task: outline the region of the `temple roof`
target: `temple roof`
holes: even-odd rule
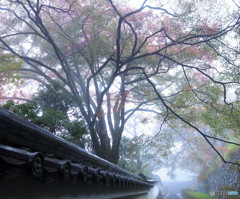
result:
[[[141,190],[148,190],[153,186],[153,182],[145,181],[140,177],[109,162],[65,140],[42,128],[5,109],[0,107],[0,179],[3,179],[24,174],[33,176],[37,180],[43,183],[47,183],[55,180],[62,179],[71,184],[81,182],[88,186],[92,184],[96,186],[106,186],[137,189],[141,192]]]

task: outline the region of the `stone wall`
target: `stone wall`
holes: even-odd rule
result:
[[[206,181],[200,183],[199,186],[199,191],[201,191],[209,194],[209,191],[212,190],[216,191],[220,191],[222,187],[231,187],[232,190],[238,190],[239,194],[240,192],[240,174],[238,171],[238,167],[234,165],[235,166],[228,164],[223,164],[220,168],[212,173],[211,174]],[[240,150],[233,156],[232,160],[239,160],[240,162]]]

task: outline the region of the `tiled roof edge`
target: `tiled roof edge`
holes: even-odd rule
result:
[[[12,146],[19,146],[28,148],[32,151],[38,153],[42,153],[45,158],[51,158],[46,154],[53,154],[53,157],[58,160],[62,160],[69,161],[72,165],[77,164],[82,164],[92,168],[97,168],[103,171],[111,172],[117,175],[121,175],[132,178],[138,181],[142,179],[140,177],[109,162],[95,155],[90,153],[83,149],[63,139],[40,127],[5,109],[0,106],[0,144],[6,144]]]

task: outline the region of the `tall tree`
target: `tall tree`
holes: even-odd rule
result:
[[[143,1],[141,6],[137,9],[126,8],[120,1],[116,2],[109,0],[92,0],[87,2],[83,0],[59,0],[55,1],[47,0],[7,0],[0,3],[1,17],[0,41],[1,49],[18,57],[26,63],[21,69],[24,78],[34,79],[43,85],[54,80],[62,82],[62,91],[69,94],[81,112],[89,127],[94,150],[96,154],[114,163],[118,162],[120,144],[125,123],[137,111],[150,111],[160,113],[146,107],[153,101],[159,101],[157,108],[161,110],[164,122],[169,115],[182,121],[200,133],[210,145],[214,148],[209,139],[214,137],[207,135],[183,116],[172,102],[174,97],[179,95],[184,87],[178,80],[183,78],[189,86],[188,90],[203,103],[208,103],[199,97],[196,86],[189,79],[196,71],[199,75],[194,76],[201,82],[201,77],[205,78],[222,88],[222,94],[224,101],[227,105],[233,106],[235,104],[227,102],[227,86],[233,83],[238,85],[240,81],[224,81],[219,79],[220,73],[216,76],[218,68],[210,63],[219,56],[231,65],[231,69],[239,67],[229,60],[221,49],[230,49],[234,53],[239,52],[233,47],[228,45],[224,36],[238,28],[239,20],[238,12],[221,20],[214,18],[206,19],[199,11],[194,9],[194,5],[186,1],[176,1],[176,6],[163,5],[158,3],[150,4],[147,0]]]

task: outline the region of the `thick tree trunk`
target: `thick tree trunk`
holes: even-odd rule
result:
[[[103,158],[115,164],[118,164],[119,158],[119,144],[117,145],[113,144],[113,146],[111,147],[102,146],[100,150],[101,151],[96,152],[96,154],[102,158]]]
[[[110,155],[109,153],[110,159],[109,161],[117,165],[119,160],[119,147],[114,147],[111,151]]]
[[[113,142],[111,147],[110,142],[110,140],[107,134],[107,131],[100,130],[98,133],[94,128],[90,128],[91,137],[93,144],[93,149],[97,156],[98,156],[111,162],[115,164],[118,164],[119,158],[119,150],[121,138],[122,130],[121,132],[117,131],[116,136],[117,134],[116,138],[113,138]]]

